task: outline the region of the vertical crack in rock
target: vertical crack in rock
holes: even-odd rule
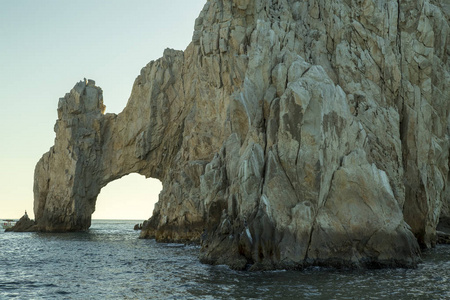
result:
[[[75,231],[88,230],[98,193],[108,183],[132,172],[162,180],[163,187],[153,213],[141,232],[141,238],[154,238],[159,241],[201,242],[200,258],[202,262],[228,265],[236,269],[297,269],[312,265],[365,267],[382,266],[416,266],[420,255],[419,245],[427,248],[435,244],[437,220],[449,217],[449,87],[449,10],[438,1],[342,0],[327,1],[211,0],[206,3],[195,24],[192,42],[183,52],[166,48],[163,57],[146,65],[134,83],[127,107],[119,114],[104,114],[102,91],[93,81],[81,81],[59,102],[55,144],[36,165],[34,187],[36,226],[40,231]]]

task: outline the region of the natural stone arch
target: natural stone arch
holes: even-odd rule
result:
[[[176,153],[181,145],[181,126],[173,126],[178,118],[183,118],[183,106],[167,99],[167,94],[176,93],[182,95],[184,91],[171,84],[177,80],[167,75],[169,71],[174,74],[182,74],[177,68],[182,67],[183,52],[167,50],[167,58],[151,63],[144,70],[154,71],[161,81],[155,80],[148,82],[144,73],[136,82],[126,108],[119,114],[103,114],[104,110],[102,91],[92,80],[79,82],[65,97],[60,99],[58,105],[58,119],[55,125],[56,138],[54,146],[44,155],[36,166],[34,191],[35,195],[35,214],[39,230],[48,231],[74,231],[85,230],[89,228],[97,197],[102,187],[115,180],[131,173],[138,173],[147,177],[156,178],[163,182],[174,162]],[[170,69],[161,68],[161,64]]]
[[[228,265],[241,270],[251,263],[256,268],[299,268],[313,264],[338,265],[415,266],[419,256],[418,241],[429,248],[436,240],[436,228],[442,204],[448,201],[448,168],[449,144],[447,122],[449,118],[449,61],[446,49],[449,28],[447,11],[427,1],[366,1],[363,8],[358,1],[285,1],[248,0],[230,1],[209,0],[196,22],[193,40],[185,52],[166,50],[162,58],[147,65],[136,79],[128,104],[122,113],[103,115],[100,91],[92,82],[81,82],[59,103],[55,145],[37,164],[35,179],[35,212],[38,229],[46,231],[85,230],[89,225],[92,206],[101,187],[127,173],[134,172],[160,179],[164,186],[159,203],[140,236],[165,241],[202,241],[201,261]]]
[[[162,189],[162,185],[161,181],[155,178],[149,178],[137,173],[131,173],[120,178],[110,182],[101,189],[95,204],[95,210],[92,215],[92,220],[108,220],[112,219],[133,220],[137,220],[141,223],[150,217],[154,209],[154,207],[159,198],[159,195]]]

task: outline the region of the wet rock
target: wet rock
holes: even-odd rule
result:
[[[450,218],[448,217],[441,217],[439,221],[438,225],[436,229],[437,239],[437,243],[440,244],[450,244]]]
[[[20,218],[19,220],[13,227],[9,228],[6,229],[5,232],[33,232],[37,230],[37,227],[35,221],[30,219],[26,213],[25,215]]]
[[[437,243],[440,244],[450,244],[450,233],[448,233],[440,231],[436,231],[437,237]]]

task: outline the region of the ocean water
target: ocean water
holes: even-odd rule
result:
[[[179,244],[165,244],[157,243],[153,240],[138,240],[139,232],[133,230],[133,225],[139,221],[94,221],[88,233],[47,234],[31,233],[0,233],[0,299],[450,299],[450,246],[441,245],[423,254],[423,263],[416,269],[348,270],[313,268],[302,271],[245,272],[234,271],[224,266],[212,266],[199,263],[198,258],[199,247]]]

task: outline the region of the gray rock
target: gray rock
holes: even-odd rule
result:
[[[5,232],[33,232],[37,230],[36,223],[28,217],[29,216],[25,213],[26,214],[19,219],[19,220],[13,227],[5,229]]]
[[[436,227],[440,218],[450,217],[449,188],[449,53],[450,33],[448,7],[441,1],[355,1],[291,1],[243,0],[227,2],[212,0],[207,2],[196,23],[192,42],[184,52],[167,49],[161,59],[150,62],[136,79],[126,108],[119,114],[105,114],[101,89],[92,81],[81,81],[59,102],[55,144],[36,165],[34,191],[37,228],[43,231],[77,231],[89,228],[97,196],[106,184],[132,172],[162,180],[163,187],[151,218],[143,226],[141,238],[155,238],[159,241],[201,242],[200,261],[215,264],[227,264],[236,269],[302,268],[309,265],[366,266],[415,266],[419,259],[420,247],[432,247],[437,241]]]
[[[450,244],[450,234],[445,232],[440,231],[436,231],[437,235],[437,243],[442,244]]]

